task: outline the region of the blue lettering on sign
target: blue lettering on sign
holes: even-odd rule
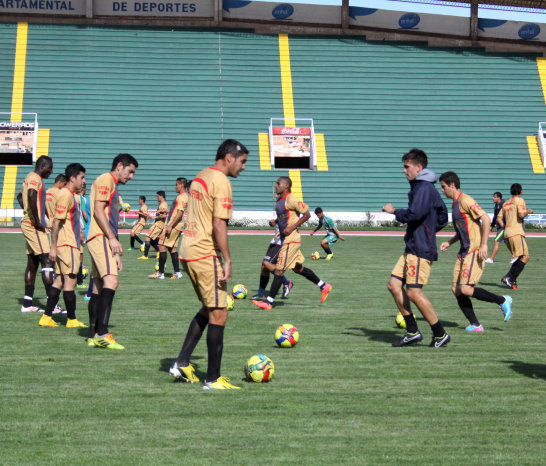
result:
[[[370,15],[376,12],[377,10],[378,9],[371,8],[359,7],[355,7],[349,6],[349,18],[350,16],[353,20],[357,20],[357,16],[365,16]]]
[[[135,2],[133,6],[133,12],[158,13],[195,13],[197,9],[195,3],[174,3],[168,2],[164,3],[148,2]]]
[[[274,18],[279,19],[285,19],[290,17],[294,12],[294,8],[292,5],[288,4],[281,4],[277,6],[272,10],[272,14]]]
[[[519,29],[518,34],[521,39],[528,40],[535,38],[540,32],[540,28],[539,25],[532,23],[528,23],[523,26]]]
[[[420,20],[420,18],[418,14],[412,13],[408,13],[404,15],[399,19],[399,26],[402,28],[406,29],[410,29],[415,27],[419,24]]]
[[[484,32],[486,28],[495,28],[501,26],[507,22],[507,20],[490,19],[486,18],[479,18],[478,21],[478,29],[479,29]]]

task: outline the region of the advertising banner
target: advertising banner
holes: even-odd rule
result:
[[[0,121],[0,165],[32,165],[35,158],[37,138],[37,123],[28,121],[24,122]]]

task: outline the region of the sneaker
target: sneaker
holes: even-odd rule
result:
[[[518,288],[517,281],[516,283],[515,281],[511,283],[511,289],[517,290]]]
[[[143,256],[136,258],[139,260],[148,260],[149,258],[148,256],[144,256],[143,254]]]
[[[514,258],[510,260],[510,264],[512,264],[518,260],[518,258]]]
[[[451,339],[450,335],[446,333],[441,337],[433,337],[429,347],[439,348],[448,344]]]
[[[240,389],[240,387],[233,385],[230,383],[230,379],[226,377],[220,377],[215,381],[209,382],[205,380],[204,382],[203,389],[206,390],[212,390],[217,389],[221,390],[226,389]]]
[[[98,347],[110,349],[122,350],[125,349],[123,346],[115,341],[113,334],[109,333],[104,336],[105,337],[100,337],[96,334],[93,339],[94,345]]]
[[[39,326],[44,327],[57,327],[58,325],[50,316],[43,314],[39,322]]]
[[[66,328],[86,328],[89,327],[82,322],[77,319],[68,319],[66,324]]]
[[[88,288],[88,285],[87,285],[83,283],[82,284],[78,284],[77,283],[76,288],[82,289],[80,288]]]
[[[321,297],[320,302],[323,303],[327,298],[332,288],[332,285],[328,284],[325,284],[324,288],[321,291]]]
[[[126,249],[128,250],[126,251],[131,251],[136,250],[136,248],[132,248],[130,247]]]
[[[174,273],[171,277],[170,276],[171,280],[182,279],[183,277],[183,276],[182,272],[178,272]]]
[[[288,298],[290,292],[294,285],[294,283],[290,281],[288,285],[283,285],[283,290],[281,298],[284,299]]]
[[[87,338],[86,341],[86,345],[89,347],[95,347],[94,340],[93,338]]]
[[[406,333],[403,337],[403,338],[397,341],[392,343],[393,348],[394,347],[400,347],[409,345],[422,341],[423,337],[421,333],[419,332],[415,332],[417,333]]]
[[[262,301],[266,299],[265,295],[261,295],[257,294],[255,295],[250,299],[255,300],[262,300]]]
[[[503,313],[504,317],[504,322],[508,322],[511,316],[512,312],[512,300],[511,296],[505,294],[504,299],[505,297],[505,302],[500,305],[500,308]]]
[[[330,260],[333,258],[333,253],[329,254],[327,254],[325,260],[329,261]]]
[[[169,370],[169,374],[175,378],[180,380],[181,379],[189,383],[199,382],[199,378],[195,374],[195,369],[194,365],[190,363],[188,366],[181,366],[175,361]]]
[[[154,274],[148,275],[148,278],[153,279],[157,279],[164,280],[164,273],[155,272]]]
[[[487,258],[485,262],[486,263],[490,263],[490,264],[494,263],[494,260],[490,258]]]
[[[513,283],[512,282],[509,278],[508,276],[504,276],[501,280],[501,284],[502,283],[507,286],[507,287],[512,288]]]
[[[90,301],[91,297],[86,295],[84,297],[85,302],[86,301]]]
[[[21,306],[21,312],[24,313],[30,313],[30,312],[34,313],[35,312],[42,313],[46,312],[44,310],[39,308],[35,306],[29,306],[27,307]]]
[[[470,325],[466,327],[465,330],[469,332],[484,332],[484,329],[482,325],[477,326],[475,325]]]
[[[54,315],[60,315],[58,314],[66,315],[67,313],[66,309],[65,309],[58,305],[56,305],[52,313]]]
[[[268,301],[256,300],[253,299],[252,302],[253,304],[262,309],[267,310],[271,310],[273,306]]]
[[[159,259],[160,255],[160,254],[159,250],[156,254],[156,259]]]

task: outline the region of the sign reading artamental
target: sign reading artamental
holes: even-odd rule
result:
[[[214,0],[93,0],[93,16],[136,16],[159,17],[183,17],[212,18],[214,14]],[[0,13],[31,13],[35,14],[85,16],[86,12],[86,0],[0,0]]]

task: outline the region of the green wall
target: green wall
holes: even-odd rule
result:
[[[173,180],[180,175],[191,179],[200,169],[213,163],[216,148],[225,137],[240,139],[252,151],[246,171],[234,182],[235,210],[271,210],[271,182],[284,172],[260,171],[258,133],[267,131],[270,117],[283,117],[278,37],[231,31],[45,25],[29,24],[24,111],[38,113],[40,127],[51,129],[49,152],[55,163],[54,175],[69,162],[79,161],[88,168],[88,180],[109,169],[112,158],[119,152],[130,152],[141,162],[135,180],[120,189],[125,200],[136,206],[139,193],[153,199],[156,190],[165,188],[171,201]],[[377,43],[351,38],[290,36],[290,47],[295,116],[314,118],[316,132],[324,134],[329,171],[302,172],[304,201],[331,211],[378,211],[387,200],[397,205],[406,204],[408,186],[401,170],[401,155],[414,146],[426,150],[431,160],[430,167],[438,173],[452,169],[459,173],[465,190],[491,211],[491,192],[499,190],[507,194],[511,183],[521,182],[528,205],[537,211],[546,212],[542,186],[545,174],[533,174],[525,137],[536,134],[537,122],[546,119],[546,109],[534,55],[487,54],[481,50],[439,49],[411,43]],[[0,24],[0,111],[10,111],[16,31],[15,24]],[[18,173],[18,184],[30,169],[21,168]],[[0,166],[0,183],[4,178],[4,169]]]

